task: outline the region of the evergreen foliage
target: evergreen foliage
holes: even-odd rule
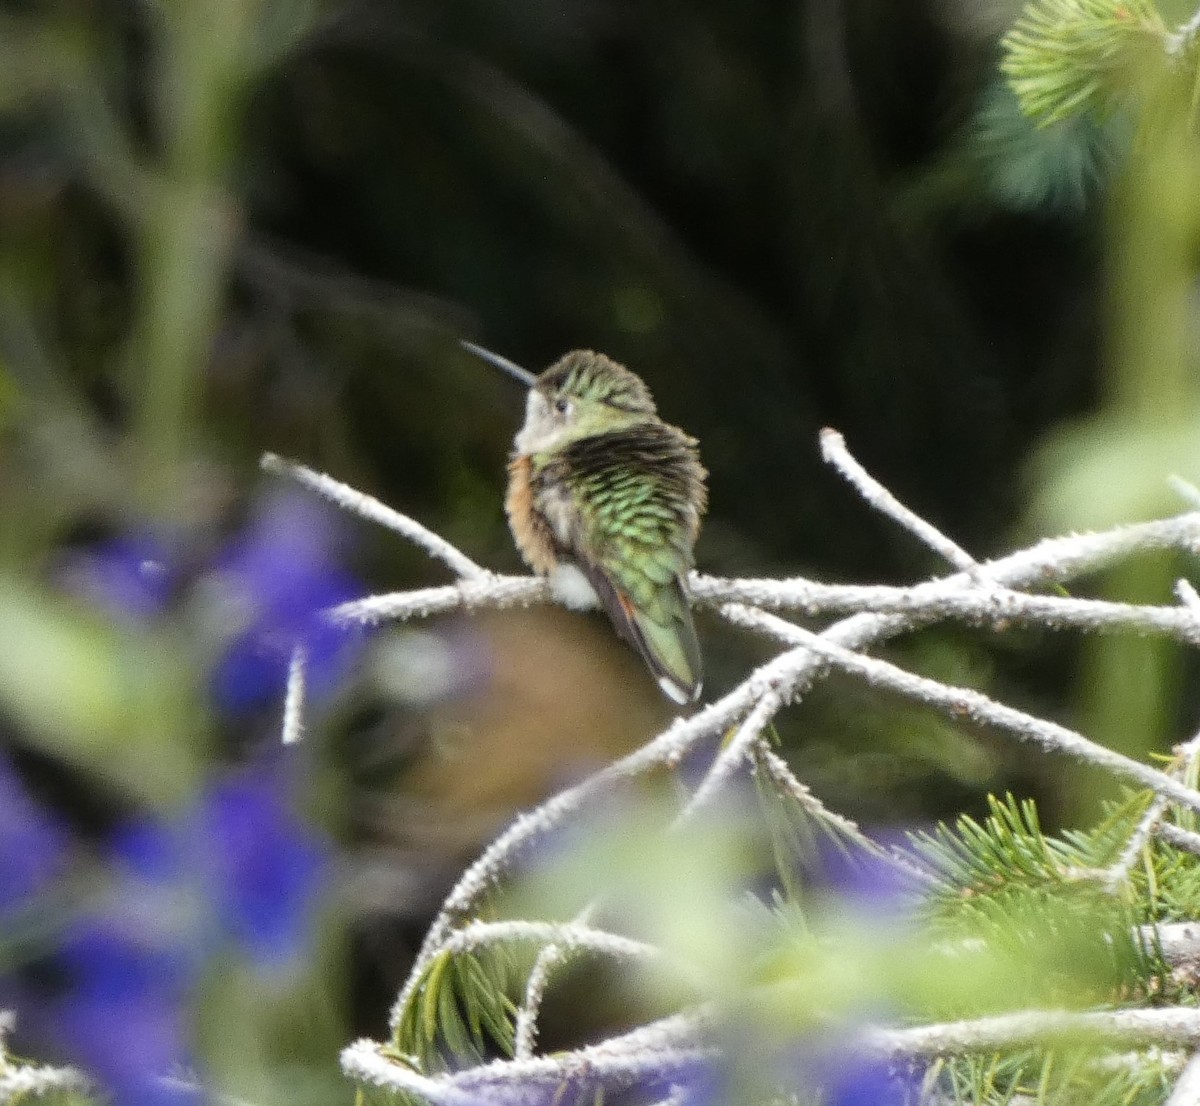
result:
[[[1002,42],[1003,58],[1001,66],[1025,111],[1045,127],[1085,110],[1102,116],[1128,94],[1132,69],[1152,47],[1164,48],[1165,28],[1152,0],[1031,0]]]

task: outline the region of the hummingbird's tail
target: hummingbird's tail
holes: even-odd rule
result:
[[[621,592],[615,592],[623,618],[613,620],[637,649],[665,695],[679,705],[684,706],[697,702],[702,690],[702,660],[689,605],[682,586],[676,581],[670,596],[657,603],[653,612],[637,607]]]
[[[665,627],[644,618],[635,623],[638,635],[635,643],[665,695],[681,706],[693,704],[699,699],[702,689],[699,649],[690,616],[686,622]]]
[[[580,561],[579,566],[586,576],[618,633],[636,648],[666,696],[681,706],[691,705],[698,700],[702,690],[702,661],[685,586],[678,576],[644,597],[648,602],[638,603],[594,562]]]

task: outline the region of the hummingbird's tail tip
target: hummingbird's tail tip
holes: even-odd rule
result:
[[[698,681],[694,686],[686,687],[675,680],[665,675],[660,675],[657,679],[660,688],[666,696],[679,706],[690,706],[699,701],[703,685]]]

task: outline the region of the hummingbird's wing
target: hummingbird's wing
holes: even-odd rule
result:
[[[576,491],[577,526],[573,528],[570,554],[587,577],[619,634],[636,647],[665,694],[681,705],[696,701],[702,687],[702,662],[685,584],[705,498],[704,473],[696,455],[694,441],[677,429],[662,423],[650,423],[580,440],[568,448],[566,459]]]

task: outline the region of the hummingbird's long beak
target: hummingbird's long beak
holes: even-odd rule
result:
[[[464,349],[518,380],[528,388],[532,388],[536,384],[537,378],[535,374],[500,355],[466,340],[460,340],[459,344]]]

